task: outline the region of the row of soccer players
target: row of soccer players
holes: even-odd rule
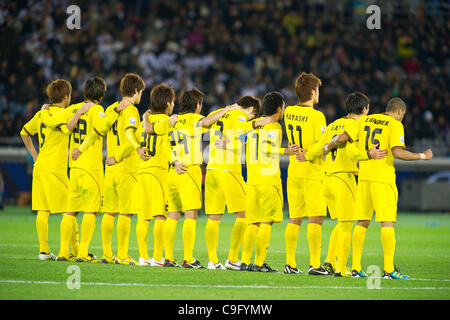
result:
[[[281,221],[283,200],[279,167],[279,154],[290,154],[287,188],[290,219],[285,232],[286,252],[285,273],[300,273],[295,260],[298,233],[302,218],[308,217],[307,235],[310,251],[309,274],[348,274],[346,267],[353,221],[358,220],[353,237],[352,276],[364,276],[360,263],[365,232],[375,208],[377,221],[382,222],[382,238],[386,277],[404,278],[393,266],[394,234],[393,229],[396,219],[396,190],[393,157],[408,160],[432,158],[431,150],[422,154],[413,154],[404,150],[402,119],[407,107],[398,97],[391,100],[384,115],[366,116],[369,110],[369,99],[360,93],[350,94],[346,102],[349,115],[327,126],[323,114],[313,108],[318,102],[320,81],[315,75],[302,73],[298,78],[295,87],[300,104],[285,108],[283,96],[276,92],[268,93],[261,102],[257,98],[245,96],[234,105],[216,111],[205,117],[200,116],[204,94],[195,89],[184,92],[180,98],[180,113],[171,117],[175,98],[173,89],[164,84],[153,87],[150,96],[150,110],[144,114],[142,124],[135,105],[139,103],[145,84],[137,74],[128,74],[122,79],[120,89],[123,99],[108,107],[105,113],[99,104],[106,90],[105,82],[98,77],[87,80],[84,89],[86,101],[70,106],[70,83],[58,79],[49,85],[47,92],[52,105],[46,106],[25,126],[21,134],[28,149],[36,160],[33,172],[33,209],[38,211],[37,224],[42,260],[53,257],[47,244],[47,222],[49,213],[65,212],[61,225],[61,248],[56,260],[95,261],[88,253],[89,242],[95,229],[95,213],[104,212],[102,222],[103,262],[163,266],[178,266],[173,255],[174,234],[181,212],[185,214],[183,229],[184,256],[183,267],[203,268],[193,256],[197,214],[201,206],[201,138],[206,129],[210,132],[210,150],[205,183],[205,211],[208,217],[205,233],[210,269],[277,271],[264,263],[270,241],[271,225]],[[219,226],[225,208],[237,216],[231,235],[228,258],[224,267],[217,257]],[[323,267],[320,263],[321,228],[327,205],[332,217],[339,221],[331,236],[327,259]],[[136,230],[140,257],[138,263],[127,255],[131,216],[136,213],[138,217]],[[153,219],[154,257],[148,257],[147,242],[149,222]],[[247,149],[247,183],[242,179],[240,158],[244,142]],[[117,214],[118,253],[116,257],[112,254],[111,243],[114,221]],[[289,148],[281,148],[281,127],[278,121],[284,118],[289,140]],[[103,182],[102,137],[107,134],[106,174]],[[84,212],[79,246],[76,219],[77,212]],[[35,133],[39,135],[40,151],[38,157],[29,137]],[[360,181],[357,192],[355,177],[358,159],[360,163]],[[66,175],[69,138],[70,142],[70,180]],[[256,253],[254,264],[249,263],[255,245]],[[242,245],[242,258],[238,260],[238,252]]]

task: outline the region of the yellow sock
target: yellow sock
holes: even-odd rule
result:
[[[70,241],[70,245],[71,253],[74,257],[78,256],[79,248],[79,227],[76,218],[74,220],[73,226],[73,230],[72,237]]]
[[[70,255],[69,244],[72,238],[73,232],[73,225],[76,221],[76,217],[67,214],[63,214],[63,217],[60,226],[60,250],[58,256],[62,257],[66,257]]]
[[[103,254],[104,257],[112,257],[113,255],[111,245],[112,235],[114,226],[115,216],[114,216],[107,214],[103,214],[101,225],[102,242]]]
[[[81,235],[78,258],[79,257],[87,257],[88,255],[88,251],[89,245],[95,230],[96,219],[96,215],[94,214],[86,214],[86,212],[83,216],[81,227]]]
[[[354,228],[353,232],[352,243],[352,270],[361,271],[361,260],[365,236],[367,230],[368,229],[364,227],[357,224]]]
[[[262,266],[264,263],[267,253],[269,246],[271,235],[272,226],[269,224],[264,224],[262,223],[257,234],[256,240],[256,244],[255,263],[258,266]]]
[[[148,239],[148,233],[150,220],[144,220],[138,216],[138,219],[136,227],[136,232],[140,258],[147,260],[149,259],[147,243]]]
[[[321,242],[321,234],[322,226],[318,224],[314,223],[308,223],[307,230],[307,237],[309,246],[310,256],[310,265],[315,269],[320,267]]]
[[[36,227],[38,236],[39,244],[40,249],[39,250],[40,252],[48,254],[50,253],[50,249],[48,245],[48,220],[50,213],[47,211],[39,211],[37,212],[36,223]]]
[[[161,219],[155,219],[154,223],[153,232],[153,245],[154,243],[153,257],[155,261],[159,261],[163,258],[164,240],[164,228],[165,220]]]
[[[241,247],[243,238],[247,227],[247,223],[245,218],[236,218],[234,226],[232,230],[231,235],[230,248],[228,256],[228,260],[233,263],[239,260],[238,258],[238,254],[240,247]]]
[[[176,229],[178,221],[176,219],[168,218],[167,219],[164,224],[163,234],[164,240],[164,242],[165,258],[171,261],[175,260],[173,252],[174,248],[174,241]]]
[[[295,224],[291,223],[288,223],[286,227],[285,234],[286,257],[286,265],[288,265],[293,268],[297,267],[295,259],[297,245],[299,229],[300,229],[300,225]]]
[[[337,242],[339,234],[339,224],[335,224],[337,225],[334,227],[330,236],[328,248],[327,258],[326,258],[334,267],[336,264],[337,247]]]
[[[351,233],[353,225],[353,222],[339,222],[338,224],[339,230],[339,234],[337,242],[337,258],[336,269],[343,274],[346,272],[346,268],[347,262],[351,247]]]
[[[118,241],[117,257],[120,259],[126,259],[128,258],[128,254],[129,238],[130,230],[131,216],[119,215],[116,229]]]
[[[208,220],[205,227],[205,232],[206,244],[208,252],[208,257],[210,262],[217,263],[219,262],[217,255],[217,251],[219,234],[219,230],[220,220],[216,220],[208,219]]]
[[[242,245],[242,250],[241,263],[245,263],[245,264],[249,265],[251,261],[251,258],[257,235],[259,228],[259,226],[255,224],[249,224],[247,227],[244,237]]]
[[[394,255],[396,242],[395,237],[395,232],[393,227],[382,227],[381,230],[381,241],[383,249],[384,259],[384,270],[388,273],[390,273],[394,271]]]
[[[187,219],[185,218],[183,225],[182,236],[183,240],[184,254],[184,260],[188,262],[189,263],[193,263],[194,261],[193,252],[196,236],[196,228],[197,220],[195,219]]]

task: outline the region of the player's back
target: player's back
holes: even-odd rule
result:
[[[68,156],[68,147],[69,139],[67,135],[63,133],[60,127],[53,128],[51,127],[47,127],[43,122],[41,116],[41,111],[38,111],[32,119],[28,123],[24,125],[24,129],[31,135],[38,134],[39,148],[38,156],[34,166],[50,170],[50,171],[67,174]],[[63,108],[56,106],[49,106],[49,115],[51,116],[64,110]]]
[[[170,123],[169,116],[165,114],[150,114],[148,117],[149,121],[154,125],[155,133],[147,134],[144,129],[144,123],[142,122],[136,134],[141,147],[149,150],[148,154],[152,157],[145,161],[139,159],[137,167],[138,172],[148,171],[154,168],[159,168],[168,170],[170,158],[170,143],[169,139]]]
[[[243,132],[245,125],[247,122],[247,115],[241,110],[233,110],[228,112],[211,126],[210,131],[210,149],[207,169],[226,170],[236,172],[241,172],[241,157],[243,144],[239,137]],[[225,135],[229,141],[226,150],[218,148],[217,149],[214,142],[218,139],[222,139]],[[212,114],[218,111],[214,111]]]
[[[206,130],[202,127],[197,126],[197,124],[203,117],[202,115],[195,113],[188,113],[184,114],[178,114],[176,123],[173,129],[169,133],[170,141],[172,148],[172,159],[177,160],[188,166],[201,164],[203,161],[201,150],[202,150],[202,135]]]
[[[351,142],[349,142],[338,148],[331,150],[326,156],[325,164],[326,168],[326,173],[329,174],[340,172],[353,172],[355,175],[358,171],[357,161],[352,157],[349,150]],[[330,141],[334,137],[344,132],[346,127],[347,128],[357,122],[355,119],[348,117],[343,117],[329,124],[325,132],[324,137],[325,141]]]
[[[300,148],[308,150],[313,145],[319,141],[326,128],[326,122],[324,114],[310,106],[302,106],[296,105],[294,106],[289,106],[285,109],[284,116],[284,121],[289,142],[289,143],[298,145]],[[301,162],[296,159],[295,155],[291,155],[290,158],[288,170],[288,176],[318,180],[323,179],[324,173],[324,162],[322,157],[319,157],[312,161]]]
[[[376,181],[390,183],[395,183],[395,177],[394,158],[392,152],[392,148],[397,147],[404,148],[404,129],[401,122],[388,115],[382,114],[375,114],[361,117],[354,125],[345,130],[349,136],[351,140],[358,140],[358,147],[363,150],[369,150],[374,146],[380,144],[378,148],[387,150],[387,156],[383,159],[372,159],[360,162],[359,175],[360,180]]]
[[[94,130],[102,136],[101,132],[104,126],[105,117],[104,108],[100,105],[94,105],[85,113],[81,116],[70,138],[70,153],[71,155],[74,148],[79,148],[83,142]],[[103,139],[101,138],[94,141],[85,152],[83,152],[77,160],[73,160],[71,156],[69,159],[69,166],[86,169],[103,170]],[[70,105],[68,111],[70,115],[74,115],[77,111],[85,102]]]
[[[119,114],[116,120],[107,133],[107,158],[112,157],[123,151],[124,147],[132,151],[127,153],[126,156],[119,162],[112,166],[106,166],[106,171],[129,172],[136,172],[139,159],[139,155],[135,151],[133,147],[126,136],[126,130],[129,128],[139,128],[140,118],[138,109],[133,105],[129,105]],[[107,108],[106,113],[112,112],[114,108],[118,106],[120,102],[116,102]]]
[[[246,151],[247,175],[247,185],[281,185],[281,181],[279,160],[279,152],[282,140],[282,127],[277,121],[251,131],[247,136]]]

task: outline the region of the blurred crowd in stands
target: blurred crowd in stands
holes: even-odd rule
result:
[[[104,76],[108,86],[107,95],[102,103],[104,107],[120,98],[118,88],[121,77],[128,72],[137,72],[148,85],[139,108],[142,113],[149,104],[149,88],[162,81],[171,84],[178,93],[187,88],[197,87],[206,93],[203,114],[233,102],[240,96],[249,94],[261,97],[269,90],[278,90],[286,96],[288,105],[297,103],[293,88],[295,80],[301,71],[312,72],[322,80],[319,107],[329,122],[345,114],[345,98],[348,93],[359,90],[371,98],[371,113],[382,112],[389,98],[399,96],[407,102],[408,111],[404,120],[407,146],[413,146],[425,140],[444,147],[450,145],[450,97],[449,88],[450,64],[449,3],[445,1],[376,1],[381,9],[381,30],[371,30],[366,27],[368,1],[360,0],[335,1],[315,0],[296,1],[292,0],[215,1],[197,0],[76,1],[81,10],[81,30],[70,30],[66,27],[68,0],[21,0],[0,2],[0,137],[17,136],[22,125],[46,102],[45,87],[52,80],[60,77],[69,80],[73,87],[73,101],[78,102],[83,98],[82,89],[84,80],[93,75]],[[450,153],[448,147],[444,154]]]

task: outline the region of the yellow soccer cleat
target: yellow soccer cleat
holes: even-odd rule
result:
[[[130,257],[128,257],[124,259],[117,258],[115,262],[115,264],[128,265],[138,265],[138,262],[134,260],[134,259],[129,256]]]

